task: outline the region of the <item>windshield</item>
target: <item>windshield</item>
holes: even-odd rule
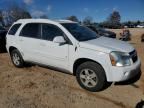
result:
[[[88,28],[80,25],[76,23],[64,23],[62,24],[75,38],[79,41],[86,41],[98,38],[98,35],[94,32]]]

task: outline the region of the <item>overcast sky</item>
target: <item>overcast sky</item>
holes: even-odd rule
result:
[[[44,14],[48,15],[50,19],[59,19],[64,18],[71,15],[75,15],[81,20],[87,16],[91,16],[92,17],[94,21],[99,22],[106,20],[106,19],[113,10],[115,10],[119,11],[122,18],[122,21],[133,20],[140,20],[144,21],[144,0],[0,0],[0,9],[7,9],[11,4],[15,4],[15,3],[20,5],[23,6],[25,5],[32,15],[32,16],[37,17]]]

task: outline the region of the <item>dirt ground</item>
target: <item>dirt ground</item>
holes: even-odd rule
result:
[[[80,87],[76,81],[75,77],[71,75],[56,71],[41,67],[37,66],[28,67],[20,69],[14,67],[10,60],[10,59],[7,53],[2,53],[4,54],[0,54],[0,108],[134,108],[137,103],[143,98],[144,98],[144,75],[143,73],[140,80],[134,84],[124,85],[117,85],[113,84],[107,89],[103,91],[94,93],[89,92],[81,88]],[[142,72],[144,73],[144,43],[140,43],[140,37],[143,32],[144,34],[144,29],[130,29],[130,30],[132,34],[132,41],[129,42],[134,45],[138,52],[139,57],[141,58],[142,64]],[[119,34],[121,30],[111,30]]]

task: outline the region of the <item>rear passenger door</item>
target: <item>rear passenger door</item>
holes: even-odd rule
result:
[[[40,50],[39,48],[39,44],[38,44],[41,38],[41,33],[40,24],[38,23],[29,23],[25,25],[22,29],[20,33],[20,35],[18,39],[19,44],[21,48],[21,51],[25,60],[28,61],[38,62],[37,61],[37,59],[39,55]]]

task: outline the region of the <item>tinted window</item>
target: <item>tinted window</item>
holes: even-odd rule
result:
[[[40,38],[41,37],[40,32],[40,24],[36,23],[28,23],[30,24],[26,24],[23,28],[20,34],[20,36],[28,37],[35,38]]]
[[[82,41],[86,41],[98,38],[100,36],[97,34],[93,31],[86,27],[80,25],[76,23],[63,23],[62,25],[74,36],[77,40]]]
[[[15,35],[18,29],[21,25],[22,24],[17,24],[13,25],[8,34],[11,35]]]
[[[63,36],[64,34],[59,28],[53,25],[47,24],[42,24],[42,39],[46,40],[53,41],[54,37],[59,36]]]

